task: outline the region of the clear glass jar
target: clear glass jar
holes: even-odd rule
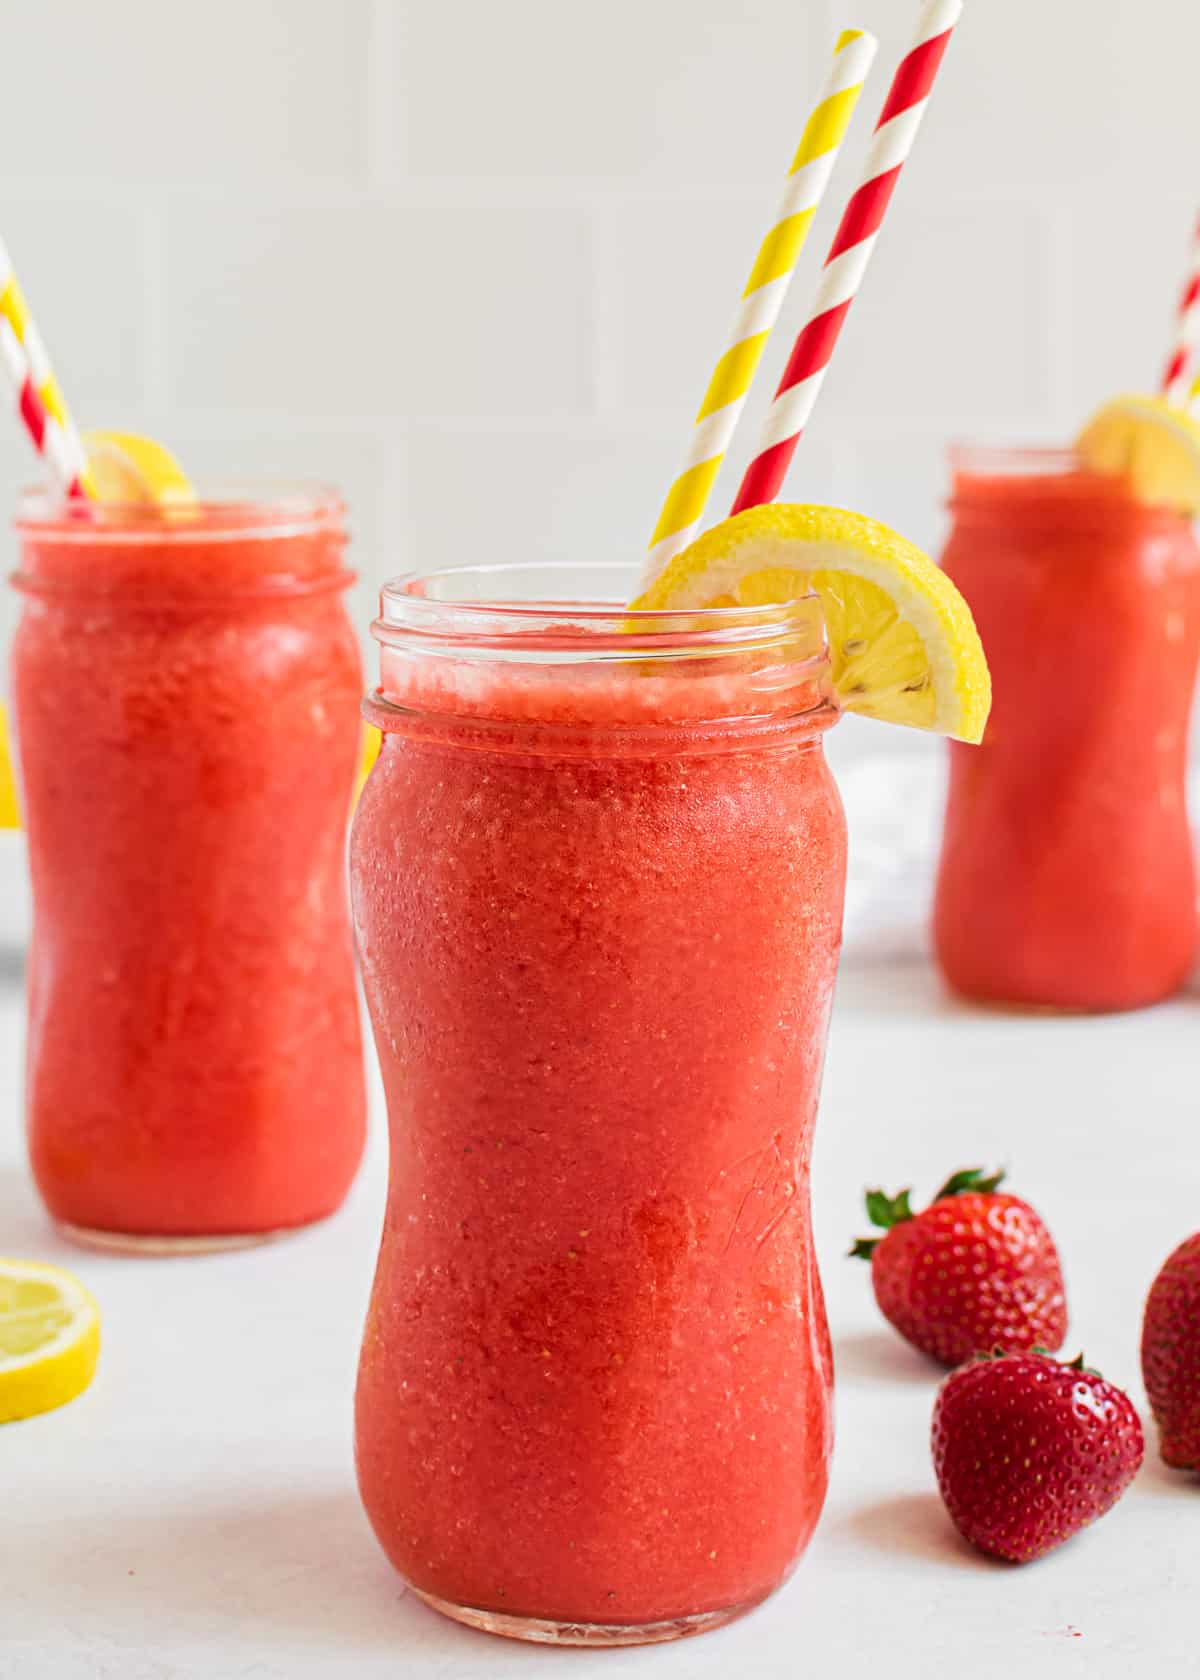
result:
[[[619,570],[533,567],[469,569],[401,580],[383,591],[381,685],[367,709],[384,742],[356,813],[351,846],[352,899],[362,972],[387,1094],[393,1160],[382,1245],[365,1333],[357,1392],[357,1463],[362,1497],[384,1549],[415,1592],[446,1614],[490,1631],[546,1642],[620,1644],[669,1639],[728,1621],[786,1579],[811,1534],[824,1498],[830,1449],[830,1354],[808,1204],[811,1139],[841,927],[846,843],[841,805],[823,756],[822,733],[833,719],[823,627],[814,599],[779,608],[678,614],[622,612]]]
[[[348,582],[342,504],[328,492],[302,489],[211,498],[187,509],[77,508],[37,494],[19,510],[21,616],[12,653],[12,688],[35,910],[29,971],[28,1128],[33,1173],[50,1213],[71,1236],[103,1246],[160,1251],[236,1245],[323,1217],[341,1202],[358,1164],[364,1138],[364,1084],[344,875],[344,839],[358,755],[361,662],[341,596]]]
[[[962,450],[953,455],[952,530],[942,563],[972,608],[991,666],[995,702],[981,747],[951,746],[951,776],[935,910],[935,945],[941,968],[956,991],[977,1000],[1084,1010],[1120,1010],[1152,1003],[1178,989],[1190,967],[1196,946],[1195,880],[1185,789],[1190,712],[1200,643],[1200,553],[1186,518],[1133,501],[1121,481],[1082,472],[1072,455],[1055,452]]]

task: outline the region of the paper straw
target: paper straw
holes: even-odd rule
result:
[[[799,439],[810,416],[849,307],[860,286],[902,167],[912,149],[944,51],[962,10],[962,0],[930,0],[923,9],[913,45],[898,66],[879,117],[860,181],[848,202],[825,263],[812,313],[798,336],[766,421],[757,456],[749,464],[733,506],[732,512],[773,500],[779,491]]]
[[[1168,402],[1178,404],[1191,401],[1196,396],[1196,384],[1189,389],[1188,375],[1197,340],[1200,336],[1200,218],[1194,228],[1188,271],[1176,313],[1174,343],[1161,380],[1161,392]]]
[[[649,581],[672,556],[688,544],[696,532],[770,334],[776,322],[796,264],[829,181],[840,148],[877,49],[876,38],[862,31],[848,30],[839,35],[828,77],[810,114],[790,168],[778,215],[760,244],[728,342],[714,370],[695,421],[685,466],[670,488],[657,523],[643,570],[643,581]]]
[[[0,354],[16,392],[19,418],[57,486],[67,498],[83,498],[86,494],[86,455],[52,371],[43,342],[32,319],[4,244],[0,241]]]

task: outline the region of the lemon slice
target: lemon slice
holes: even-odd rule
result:
[[[969,608],[951,581],[921,550],[882,524],[855,513],[827,506],[774,504],[748,509],[711,529],[669,562],[660,575],[633,604],[634,608],[689,610],[718,605],[751,606],[785,602],[813,592],[820,598],[827,627],[834,690],[840,709],[977,743],[981,739],[992,699],[988,668]]]
[[[382,739],[381,731],[371,724],[363,723],[361,731],[359,763],[354,795],[355,802],[361,794],[362,789],[379,755]]]
[[[0,1424],[60,1407],[80,1394],[90,1383],[96,1367],[100,1341],[99,1312],[93,1297],[76,1278],[64,1270],[32,1262],[0,1258]]]
[[[180,505],[193,503],[195,498],[192,486],[178,463],[168,450],[153,440],[136,434],[96,431],[85,435],[83,441],[87,456],[87,481],[89,490],[100,502],[127,505]]]
[[[21,823],[6,708],[0,700],[0,828],[20,829]]]
[[[1135,499],[1146,504],[1170,508],[1190,516],[1200,510],[1200,425],[1186,412],[1169,404],[1162,397],[1125,395],[1106,403],[1089,421],[1075,444],[1082,465],[1093,471],[1125,478]]]

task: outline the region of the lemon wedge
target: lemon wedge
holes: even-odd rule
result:
[[[368,723],[363,723],[361,731],[359,763],[354,796],[356,802],[379,755],[382,739],[382,733],[378,728]]]
[[[1189,516],[1200,510],[1200,424],[1182,409],[1170,405],[1162,397],[1127,395],[1109,401],[1092,417],[1077,440],[1076,450],[1083,465],[1094,472],[1124,477],[1137,501],[1174,510]]]
[[[22,826],[17,795],[15,770],[13,765],[7,714],[4,703],[0,700],[0,829],[7,828],[18,829]]]
[[[853,512],[827,506],[774,504],[750,508],[710,529],[668,563],[657,579],[632,604],[635,609],[693,610],[716,605],[752,606],[786,602],[812,592],[819,596],[826,622],[835,695],[840,709],[976,743],[981,739],[990,708],[991,686],[985,656],[968,606],[948,577],[917,547],[882,524]]]
[[[185,506],[195,503],[194,489],[173,455],[154,440],[135,434],[94,430],[83,437],[87,460],[85,480],[89,494],[102,503],[130,506]],[[0,829],[21,827],[10,744],[10,734],[4,707],[0,702]]]
[[[195,502],[194,490],[182,469],[167,449],[153,440],[136,434],[104,431],[86,433],[83,440],[87,458],[87,486],[96,499],[104,503],[128,505],[183,505]]]
[[[0,1258],[0,1424],[60,1407],[80,1394],[91,1382],[97,1363],[100,1341],[99,1311],[93,1297],[73,1275],[57,1268],[28,1261]]]

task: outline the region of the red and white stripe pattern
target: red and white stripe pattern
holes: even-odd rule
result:
[[[1200,337],[1200,218],[1195,225],[1189,269],[1177,310],[1175,340],[1162,377],[1161,392],[1168,402],[1182,406],[1189,398],[1189,373],[1196,345]]]
[[[923,9],[914,44],[898,66],[878,120],[861,179],[845,209],[824,266],[813,310],[795,343],[766,422],[759,450],[744,476],[731,512],[771,501],[778,494],[797,445],[810,416],[851,303],[859,289],[902,166],[909,155],[922,120],[934,82],[953,29],[961,14],[963,0],[930,0]]]
[[[42,340],[30,315],[5,247],[0,241],[0,356],[15,390],[20,420],[58,488],[69,498],[85,498],[86,460],[85,450],[67,411]]]

